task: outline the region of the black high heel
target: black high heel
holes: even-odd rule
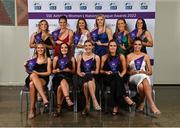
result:
[[[61,114],[61,104],[57,104],[56,112],[53,114],[53,117],[59,117]]]
[[[74,104],[71,100],[69,96],[65,96],[65,98],[66,102],[69,107],[73,106]]]
[[[48,102],[44,104],[44,111],[42,112],[47,113],[49,112],[49,102]]]

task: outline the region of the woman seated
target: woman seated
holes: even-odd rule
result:
[[[101,109],[101,108],[98,103],[95,94],[95,87],[96,89],[94,75],[99,73],[100,58],[92,52],[94,45],[93,47],[93,42],[89,40],[86,40],[84,44],[84,48],[85,52],[84,52],[78,57],[77,68],[77,73],[80,77],[82,80],[84,84],[83,85],[83,89],[86,101],[86,105],[84,110],[83,110],[82,114],[88,114],[90,110],[90,97],[92,98],[94,109],[100,111]]]
[[[61,44],[60,45],[60,51],[59,56],[55,56],[53,60],[53,73],[55,74],[52,81],[53,81],[53,87],[54,91],[57,95],[57,99],[56,114],[55,112],[54,116],[59,116],[61,111],[61,106],[63,102],[64,99],[64,97],[68,106],[72,106],[73,104],[69,96],[69,86],[68,82],[71,78],[73,73],[75,73],[75,61],[74,57],[70,57],[69,48],[68,50],[68,45],[67,43],[63,43]]]
[[[120,103],[120,99],[122,98],[126,101],[129,106],[135,106],[135,103],[129,98],[124,86],[123,77],[125,75],[126,71],[126,61],[124,55],[120,54],[118,54],[118,47],[115,41],[113,40],[111,40],[108,45],[108,54],[107,54],[103,56],[102,55],[101,66],[100,72],[103,74],[104,74],[103,81],[105,85],[106,86],[110,86],[111,94],[111,98],[113,109],[112,115],[117,115],[117,114],[119,110]]]
[[[128,74],[129,72],[130,76],[129,80],[130,84],[134,84],[137,85],[137,92],[139,93],[140,97],[140,104],[138,105],[138,109],[139,111],[143,111],[144,107],[144,101],[145,97],[146,97],[151,109],[154,114],[159,114],[161,113],[157,107],[156,106],[152,98],[152,89],[150,79],[149,77],[152,73],[152,68],[150,63],[150,59],[148,55],[145,53],[141,52],[141,49],[143,46],[142,42],[140,38],[135,38],[133,45],[133,49],[134,51],[127,56]]]
[[[35,51],[35,57],[32,59],[26,62],[26,65],[25,63],[26,70],[29,74],[29,75],[26,79],[26,85],[30,90],[30,109],[29,113],[28,118],[31,119],[35,117],[35,102],[36,92],[38,92],[41,97],[42,97],[44,105],[44,111],[47,112],[48,112],[48,109],[49,103],[44,91],[45,90],[43,89],[48,87],[44,87],[48,84],[49,78],[49,76],[51,72],[51,61],[49,57],[47,57],[46,52],[46,48],[44,44],[43,43],[39,43],[36,48]]]

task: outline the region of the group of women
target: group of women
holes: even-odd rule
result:
[[[61,113],[61,108],[64,98],[68,106],[72,106],[74,105],[69,96],[69,81],[74,74],[77,74],[83,82],[82,88],[85,96],[86,104],[82,114],[88,114],[90,110],[90,97],[92,100],[94,109],[100,112],[101,108],[98,102],[95,95],[96,84],[95,83],[95,75],[102,74],[105,86],[110,86],[111,90],[112,103],[113,107],[112,114],[115,115],[119,112],[120,98],[124,99],[129,106],[134,106],[137,104],[129,98],[124,86],[124,82],[123,78],[125,74],[130,74],[129,82],[137,85],[137,90],[140,95],[141,100],[137,107],[138,111],[143,111],[145,96],[147,99],[151,109],[154,114],[160,114],[159,110],[152,99],[152,89],[149,77],[152,73],[149,55],[147,55],[146,47],[152,47],[153,43],[151,35],[147,29],[145,21],[143,19],[139,18],[136,23],[135,28],[132,32],[128,32],[127,25],[125,19],[118,19],[116,25],[116,29],[113,35],[111,29],[105,25],[105,16],[100,14],[96,16],[95,29],[90,32],[87,26],[86,20],[82,18],[78,19],[75,33],[67,27],[67,19],[64,15],[59,18],[59,29],[52,32],[52,34],[49,33],[49,26],[47,20],[42,20],[39,22],[38,31],[32,34],[30,41],[30,48],[35,48],[34,57],[25,63],[26,71],[30,74],[26,79],[26,85],[30,91],[30,110],[28,115],[29,119],[35,118],[35,101],[41,99],[43,100],[44,106],[44,111],[48,112],[49,102],[45,93],[46,91],[50,73],[54,74],[52,85],[57,96],[56,111],[53,115],[58,117]],[[52,56],[50,50],[54,50],[53,59],[52,63],[50,57]]]

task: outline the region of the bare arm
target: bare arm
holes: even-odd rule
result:
[[[142,44],[148,47],[153,47],[153,40],[150,32],[148,31],[146,31],[145,35],[148,41],[145,43]]]
[[[82,55],[80,55],[78,56],[77,65],[77,74],[82,77],[86,74],[82,72],[81,71],[81,66],[80,68],[81,63]]]
[[[124,56],[125,55],[120,55],[120,59],[122,64],[122,69],[123,69],[121,73],[118,74],[122,77],[126,74],[127,69],[126,66],[126,60]]]
[[[56,55],[53,60],[53,68],[52,73],[54,73],[55,74],[60,72],[60,69],[58,68],[56,68],[58,57]]]
[[[70,47],[72,45],[73,39],[73,31],[71,30],[69,30],[69,42],[67,43]]]
[[[33,33],[30,38],[29,47],[31,48],[35,48],[36,47],[35,38],[36,33]]]
[[[145,57],[146,65],[147,63],[146,70],[146,74],[148,75],[152,75],[152,67],[150,62],[150,58],[146,53]]]
[[[96,68],[95,71],[90,72],[93,74],[98,74],[99,73],[100,63],[100,59],[98,55],[95,55],[96,64]]]

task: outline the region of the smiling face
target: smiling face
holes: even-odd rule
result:
[[[84,20],[79,20],[78,25],[80,29],[85,29],[86,24],[85,24]]]
[[[115,41],[111,41],[110,43],[109,41],[109,52],[112,53],[116,53],[117,49],[117,45]]]
[[[62,19],[59,20],[59,25],[61,29],[65,29],[67,26],[67,21],[66,20],[62,18]]]
[[[138,29],[142,29],[143,27],[143,22],[140,18],[138,21],[137,19],[137,27]]]
[[[142,42],[139,40],[135,40],[134,44],[133,45],[134,51],[141,51],[142,46]]]
[[[48,31],[48,26],[49,28],[48,22],[44,20],[40,21],[39,25],[39,29],[42,31]]]
[[[84,47],[85,51],[88,53],[92,53],[93,47],[94,47],[92,43],[93,42],[87,41],[89,42],[85,42]]]
[[[96,21],[97,28],[99,26],[104,26],[105,20],[103,16],[97,16]]]
[[[36,48],[37,54],[38,55],[44,55],[45,51],[45,48],[43,44],[38,44]]]
[[[118,20],[117,26],[119,30],[125,30],[126,26],[126,24],[123,20],[119,19],[121,20]]]
[[[60,48],[60,51],[62,55],[67,55],[68,52],[68,48],[67,44],[63,43]]]

